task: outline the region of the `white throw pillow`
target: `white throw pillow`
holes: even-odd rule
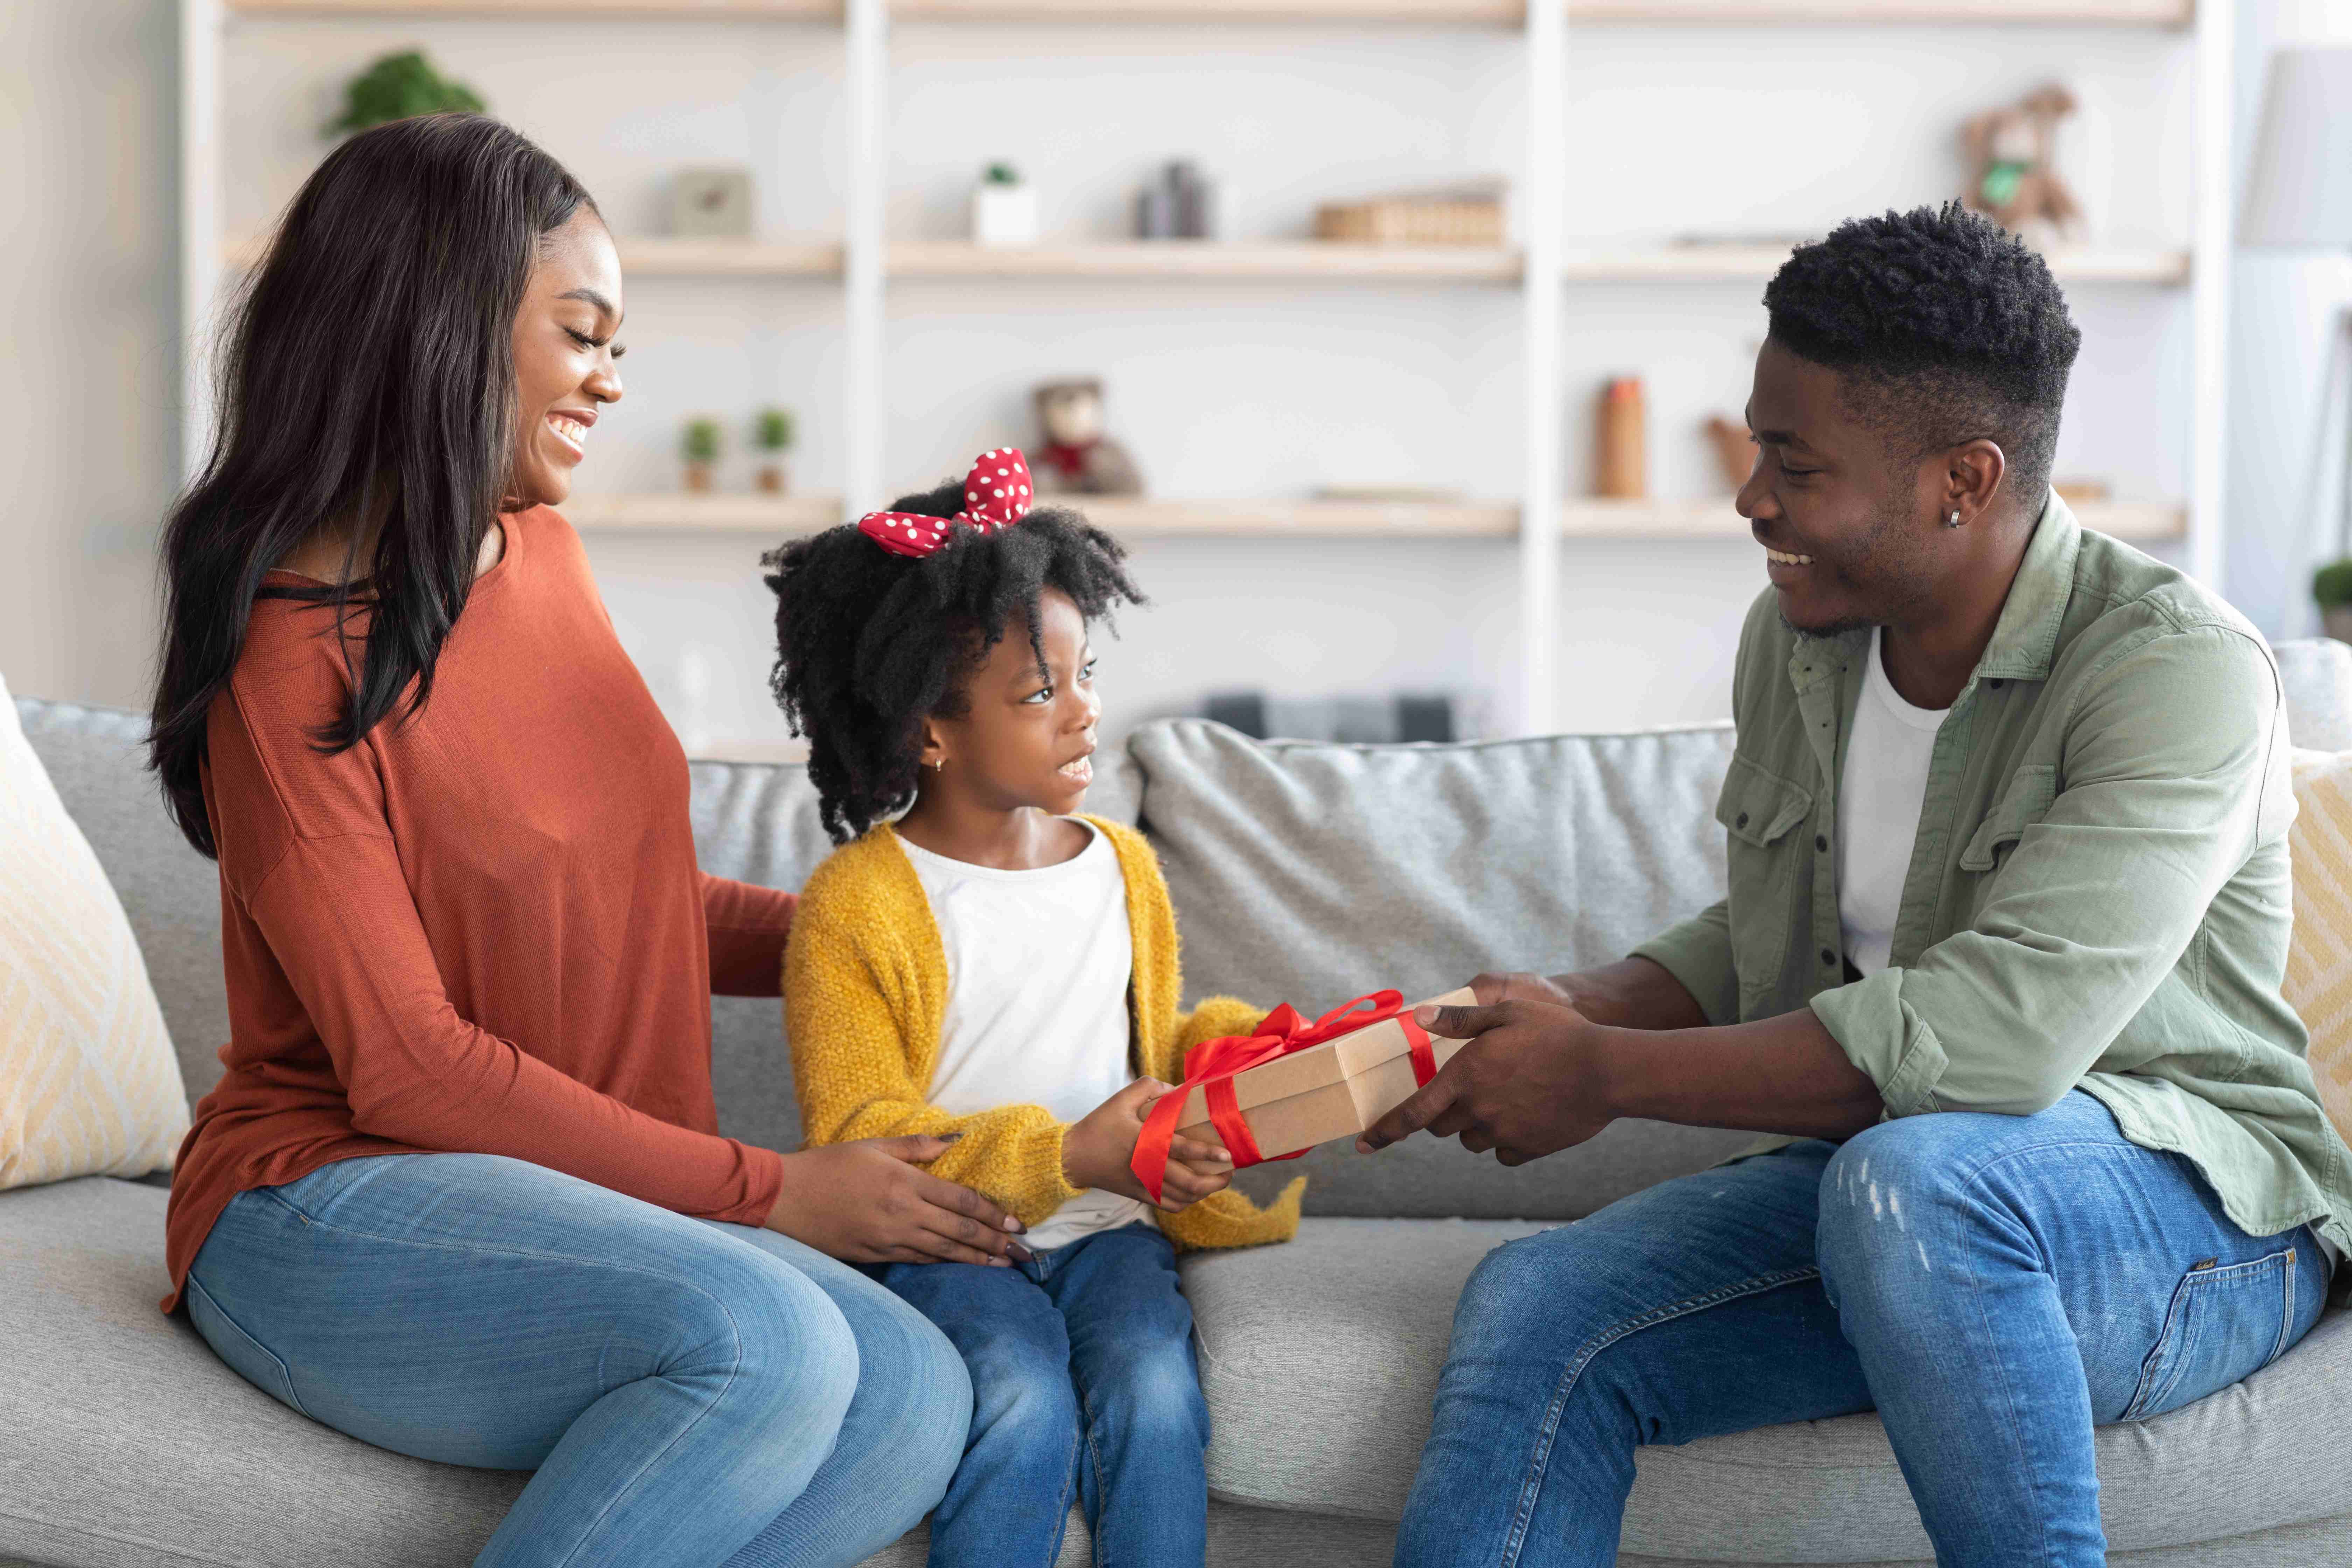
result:
[[[2293,756],[2294,785],[2299,809],[2290,837],[2294,920],[2284,993],[2311,1032],[2308,1058],[2321,1100],[2340,1132],[2352,1141],[2352,754],[2297,750]]]
[[[95,1173],[133,1177],[169,1167],[190,1122],[182,1077],[142,958],[120,900],[24,735],[14,700],[0,680],[0,1190]]]

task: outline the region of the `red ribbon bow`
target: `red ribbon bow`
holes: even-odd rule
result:
[[[1401,993],[1385,990],[1358,997],[1308,1023],[1286,1003],[1264,1017],[1247,1036],[1220,1037],[1201,1043],[1186,1054],[1183,1084],[1157,1100],[1145,1121],[1131,1159],[1131,1168],[1155,1203],[1160,1199],[1165,1172],[1178,1120],[1194,1088],[1204,1088],[1208,1113],[1237,1168],[1266,1163],[1237,1103],[1233,1079],[1244,1070],[1355,1032],[1389,1018],[1399,1017],[1406,1036],[1417,1083],[1427,1085],[1436,1069],[1430,1037],[1404,1010]],[[1304,1149],[1272,1159],[1295,1160],[1308,1152]]]
[[[867,513],[857,522],[859,530],[887,551],[914,559],[928,556],[948,542],[952,529],[961,524],[989,534],[1014,525],[1031,510],[1034,495],[1031,473],[1020,449],[1008,447],[989,450],[976,459],[965,481],[963,510],[951,519],[910,513],[880,511]]]

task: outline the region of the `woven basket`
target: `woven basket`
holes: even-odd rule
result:
[[[1390,199],[1324,205],[1318,210],[1315,233],[1318,240],[1408,245],[1496,247],[1504,242],[1504,213],[1500,202],[1474,200],[1443,201]]]

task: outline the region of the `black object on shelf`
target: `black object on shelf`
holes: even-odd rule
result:
[[[1214,239],[1214,187],[1190,160],[1176,160],[1166,164],[1158,179],[1139,192],[1136,211],[1136,237],[1142,239]]]
[[[1441,694],[1401,694],[1393,697],[1287,698],[1244,691],[1213,694],[1204,702],[1203,716],[1256,739],[1275,738],[1359,743],[1445,742],[1457,739],[1453,699]]]

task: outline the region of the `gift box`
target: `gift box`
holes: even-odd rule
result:
[[[1310,1023],[1286,1006],[1268,1016],[1253,1035],[1208,1042],[1187,1056],[1185,1085],[1153,1103],[1137,1147],[1136,1173],[1156,1195],[1171,1134],[1225,1146],[1238,1166],[1297,1156],[1321,1143],[1359,1135],[1409,1097],[1465,1042],[1432,1037],[1412,1022],[1412,1011],[1392,990],[1362,997]],[[1475,1005],[1475,997],[1466,987],[1414,1005]]]

